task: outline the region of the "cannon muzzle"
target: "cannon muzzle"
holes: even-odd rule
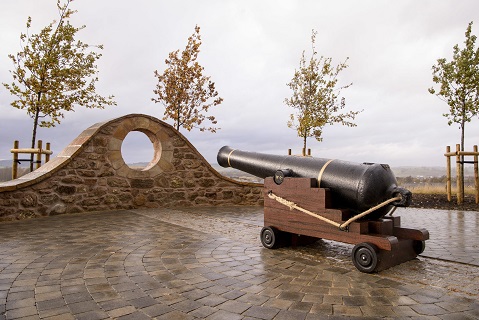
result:
[[[389,166],[384,164],[366,163],[355,163],[334,159],[328,159],[308,157],[275,155],[244,151],[225,146],[219,150],[217,157],[218,164],[224,167],[231,167],[248,173],[260,178],[273,177],[276,183],[281,183],[281,179],[285,177],[301,177],[314,178],[317,182],[317,187],[330,189],[331,201],[334,208],[348,209],[356,214],[367,210],[386,200],[399,196],[401,200],[394,201],[389,205],[377,210],[368,217],[377,219],[385,215],[394,206],[409,206],[412,196],[409,190],[397,186],[397,181]]]

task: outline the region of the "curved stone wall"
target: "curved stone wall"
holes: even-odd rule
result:
[[[241,205],[263,205],[262,185],[238,182],[222,176],[214,170],[185,137],[169,125],[153,117],[137,114],[132,114],[109,121],[95,124],[84,131],[53,159],[39,169],[20,178],[0,184],[0,221],[20,219],[60,214],[121,209],[190,206]],[[142,170],[131,169],[124,161],[121,152],[121,144],[130,131],[140,131],[147,135],[153,145],[154,155],[147,167]]]

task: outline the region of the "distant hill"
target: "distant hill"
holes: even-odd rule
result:
[[[437,177],[441,177],[446,175],[446,171],[445,167],[426,167],[404,166],[399,167],[391,168],[394,173],[396,177]],[[211,166],[217,171],[223,175],[229,177],[242,180],[246,180],[255,179],[255,177],[249,174],[233,168],[224,168],[215,163],[212,163]],[[139,162],[139,163],[128,164],[131,168],[144,168],[148,163]],[[472,166],[466,166],[465,169],[465,176],[473,176],[473,170]],[[456,168],[452,168],[454,171]]]
[[[425,167],[407,166],[401,166],[397,167],[391,167],[396,177],[422,177],[426,178],[435,177],[441,177],[446,175],[446,171],[445,167],[438,167],[440,166],[431,167],[423,166]],[[223,175],[235,179],[245,181],[261,181],[261,180],[247,173],[231,168],[224,168],[215,163],[211,164],[214,169]],[[2,168],[6,171],[7,168],[11,168],[12,164],[12,160],[0,160],[0,169]],[[148,163],[144,162],[134,163],[128,165],[135,169],[141,169],[147,166]],[[465,176],[473,176],[473,166],[471,165],[465,167]],[[25,162],[20,163],[20,167],[25,168],[29,167],[29,162]],[[453,167],[452,175],[455,176],[455,168]]]
[[[392,167],[391,169],[396,177],[441,177],[446,175],[446,167],[426,167],[404,166],[398,167]],[[229,177],[236,176],[252,176],[236,169],[230,168],[224,168],[216,164],[211,164],[213,168],[222,174]],[[466,166],[465,169],[465,176],[472,176],[474,175],[472,166]],[[452,174],[455,175],[455,168],[452,168],[453,172]]]
[[[6,167],[11,168],[12,166],[12,164],[13,158],[9,160],[0,160],[0,168],[4,168]],[[28,161],[22,161],[20,165],[18,166],[23,167],[29,167],[29,165],[30,165]]]
[[[404,166],[399,167],[390,167],[394,173],[396,177],[406,177],[410,176],[415,177],[438,177],[446,175],[446,167],[422,167]]]

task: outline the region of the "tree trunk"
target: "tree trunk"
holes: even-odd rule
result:
[[[461,151],[465,151],[465,142],[464,144],[465,136],[465,116],[463,115],[461,126]],[[464,193],[464,155],[462,155],[461,158],[461,163],[456,165],[460,165],[460,170],[462,185],[460,186],[462,190],[461,190],[463,195]]]
[[[307,138],[306,133],[305,131],[303,138],[303,149],[305,152],[307,144]]]
[[[38,122],[40,110],[38,106],[39,103],[41,98],[41,93],[38,93],[37,96],[38,97],[36,109],[34,117],[33,131],[32,134],[31,149],[35,148],[36,136],[37,132]],[[30,172],[32,172],[34,167],[34,162],[33,164],[34,159],[34,155],[35,154],[31,153],[30,158]]]
[[[176,125],[176,129],[179,133],[180,125],[180,111],[178,107],[177,109],[177,116]]]
[[[33,129],[32,136],[31,147],[32,149],[36,147],[35,146],[37,130],[39,114],[38,108],[36,112],[35,112]],[[34,159],[34,155],[32,152],[30,155],[30,172],[32,172],[33,171],[34,163],[33,164]]]

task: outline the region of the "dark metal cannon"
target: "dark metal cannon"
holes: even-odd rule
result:
[[[352,259],[355,266],[362,272],[376,272],[413,259],[425,249],[425,242],[429,237],[427,230],[404,228],[400,226],[400,216],[392,216],[394,207],[404,207],[409,205],[412,197],[411,192],[398,186],[396,179],[388,165],[368,163],[359,164],[338,160],[293,156],[282,156],[236,150],[226,146],[219,150],[217,161],[222,167],[232,167],[264,179],[264,225],[260,237],[264,247],[271,249],[283,246],[304,244],[321,238],[353,244]]]
[[[315,178],[317,182],[317,187],[330,189],[332,207],[337,208],[350,209],[355,214],[365,211],[382,202],[400,195],[402,199],[393,202],[389,205],[379,209],[369,215],[369,218],[378,218],[390,211],[392,206],[398,206],[402,207],[409,206],[411,199],[411,192],[403,188],[397,186],[397,181],[389,166],[384,164],[364,163],[359,164],[345,161],[308,157],[272,155],[238,150],[225,146],[219,150],[217,157],[218,164],[224,167],[232,167],[261,178],[272,177],[279,181],[285,176]]]

